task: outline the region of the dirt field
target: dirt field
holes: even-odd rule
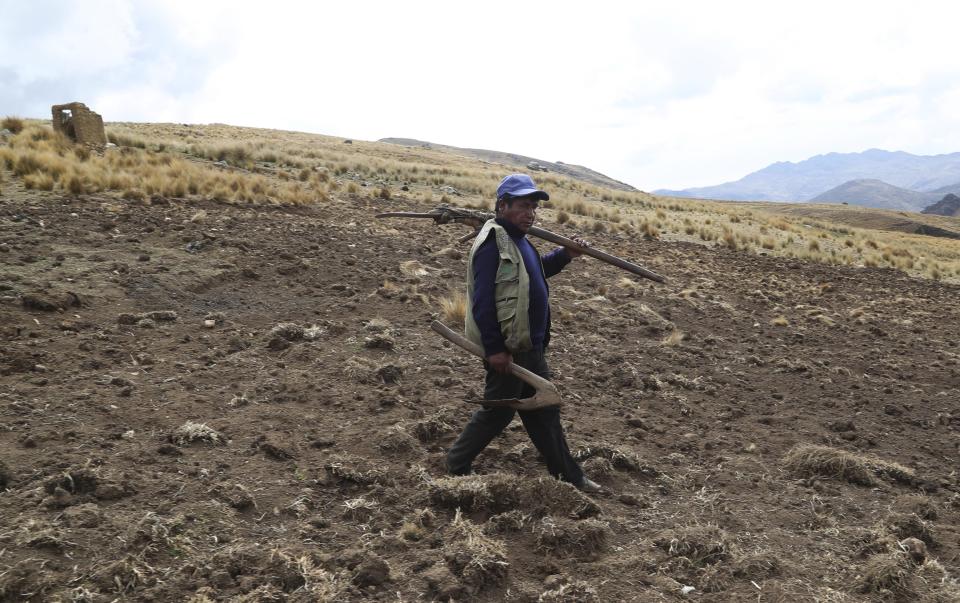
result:
[[[597,246],[668,276],[667,286],[625,279],[626,273],[589,259],[579,260],[551,281],[555,330],[550,357],[563,396],[568,438],[605,494],[589,497],[550,479],[517,421],[477,460],[477,477],[446,478],[442,454],[467,420],[481,388],[481,365],[428,330],[443,297],[463,287],[465,230],[421,221],[375,221],[377,210],[425,210],[397,196],[388,201],[352,196],[324,207],[289,210],[189,204],[157,198],[150,204],[32,193],[7,180],[0,203],[0,593],[0,600],[63,601],[876,601],[960,601],[960,485],[957,468],[960,420],[960,288],[883,269],[838,268],[686,244],[636,240],[601,232],[587,237]]]

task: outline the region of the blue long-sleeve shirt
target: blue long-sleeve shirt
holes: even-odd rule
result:
[[[549,339],[550,313],[548,297],[549,291],[546,279],[560,272],[572,260],[564,248],[558,248],[541,257],[522,231],[506,221],[498,218],[497,223],[503,226],[520,251],[529,277],[529,322],[532,346],[536,347],[544,345]],[[483,346],[487,356],[507,351],[497,317],[495,301],[495,279],[500,260],[499,251],[494,236],[489,236],[473,256],[474,289],[472,302],[474,319],[479,329]]]

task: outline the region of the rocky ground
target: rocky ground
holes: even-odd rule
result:
[[[591,476],[608,490],[591,498],[549,478],[517,422],[478,459],[476,477],[444,477],[442,455],[467,419],[482,384],[480,364],[428,330],[443,298],[462,288],[466,246],[456,243],[464,229],[421,221],[374,221],[377,210],[425,209],[406,201],[349,197],[318,208],[280,209],[191,204],[156,198],[145,204],[12,191],[8,182],[0,216],[0,599],[43,601],[673,601],[958,601],[960,488],[956,471],[960,421],[960,288],[881,269],[838,268],[692,245],[591,234],[593,245],[640,263],[670,278],[666,286],[640,281],[592,259],[579,260],[551,281],[555,330],[550,358],[564,399],[568,438]]]

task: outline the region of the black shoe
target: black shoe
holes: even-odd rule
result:
[[[603,491],[603,487],[599,484],[593,481],[588,478],[584,477],[583,481],[578,485],[576,486],[578,490],[588,494],[594,494],[599,493]]]

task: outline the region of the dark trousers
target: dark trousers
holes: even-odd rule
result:
[[[529,437],[545,460],[550,474],[575,485],[582,484],[584,477],[582,469],[570,453],[560,421],[560,408],[555,406],[531,411],[515,411],[515,409],[485,406],[474,414],[464,430],[447,453],[447,469],[453,475],[465,475],[470,473],[473,460],[490,442],[506,428],[518,412]],[[492,400],[516,398],[521,399],[533,396],[536,390],[514,376],[498,373],[485,363],[487,371],[484,400]],[[548,380],[550,375],[542,347],[528,352],[513,354],[513,362]]]

